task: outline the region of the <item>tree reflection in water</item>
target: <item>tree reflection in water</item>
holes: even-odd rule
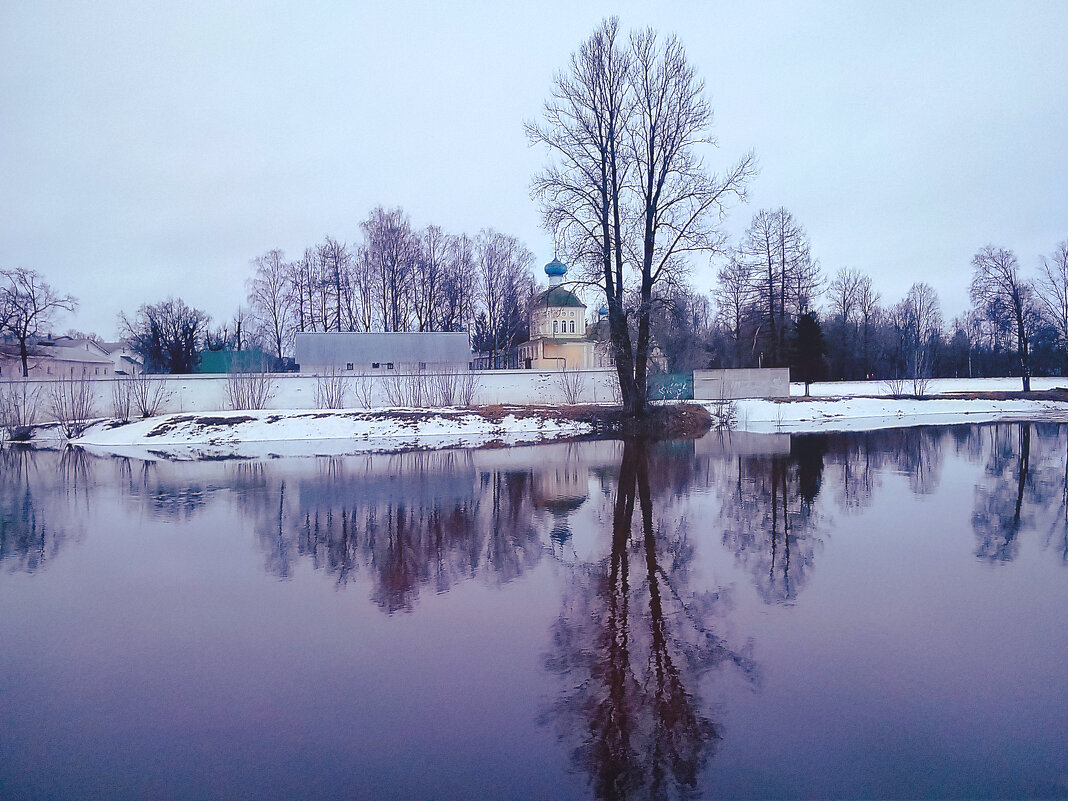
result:
[[[595,796],[603,799],[692,797],[697,791],[698,776],[720,734],[703,707],[697,690],[701,674],[729,662],[751,680],[757,680],[749,645],[742,651],[734,651],[711,628],[720,596],[716,593],[692,594],[685,591],[689,549],[679,547],[662,525],[655,527],[647,445],[641,442],[625,443],[613,508],[610,556],[595,563],[576,563],[564,598],[563,611],[552,628],[553,651],[546,659],[547,669],[559,676],[565,690],[548,709],[544,721],[554,723],[563,741],[577,742],[571,754],[576,767],[588,773]],[[673,533],[676,538],[685,536],[685,525]],[[637,527],[634,520],[635,501],[640,512]]]
[[[1062,562],[1068,562],[1068,442],[1059,426],[1018,423],[990,425],[976,430],[977,437],[988,439],[988,456],[983,478],[976,487],[972,523],[977,540],[976,557],[995,564],[1010,562],[1018,557],[1021,531],[1046,529],[1045,546],[1057,552]]]
[[[456,581],[483,575],[501,583],[517,578],[542,557],[542,543],[533,522],[529,471],[492,470],[476,472],[463,453],[409,454],[384,457],[385,469],[349,473],[344,459],[326,459],[316,479],[275,485],[268,493],[249,496],[260,500],[256,526],[257,539],[267,555],[267,569],[282,578],[290,577],[296,558],[309,559],[314,568],[331,574],[341,586],[362,569],[371,575],[373,600],[386,612],[410,611],[424,586],[445,593]]]
[[[822,436],[792,436],[789,456],[764,456],[738,457],[733,481],[721,483],[722,541],[751,572],[760,595],[768,603],[792,603],[806,580],[814,562],[815,550],[821,543],[816,534],[819,514],[814,502],[822,486],[827,439]]]
[[[0,448],[0,564],[12,571],[32,573],[42,569],[57,556],[69,540],[81,538],[88,511],[92,478],[91,458],[80,448],[66,447],[57,455],[53,453],[42,454],[26,446]]]

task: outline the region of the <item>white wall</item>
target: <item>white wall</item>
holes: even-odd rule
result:
[[[695,370],[693,374],[694,380],[694,398],[700,400],[740,399],[745,398],[773,398],[788,397],[790,393],[789,368],[750,368],[752,369]]]
[[[617,403],[618,392],[614,370],[591,369],[562,372],[558,370],[541,371],[529,370],[490,371],[467,373],[475,383],[473,403],[477,405],[500,404],[536,405],[565,403],[566,394],[562,381],[569,380],[578,383],[577,401],[581,403]],[[227,375],[181,375],[157,377],[166,383],[167,397],[160,413],[221,411],[231,409],[227,397]],[[316,409],[317,378],[311,375],[287,373],[271,375],[274,387],[267,409]],[[41,420],[49,419],[47,398],[54,381],[29,378],[0,380],[0,394],[24,383],[29,391],[40,391]],[[91,382],[95,395],[95,414],[103,417],[112,416],[114,379],[94,378]],[[380,375],[362,377],[371,389],[371,409],[391,406],[386,389],[386,381],[407,379],[404,374],[388,376]],[[363,405],[351,385],[346,396],[346,407],[362,409]],[[361,377],[353,376],[352,381],[360,381]]]

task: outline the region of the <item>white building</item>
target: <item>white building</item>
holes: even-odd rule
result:
[[[472,357],[468,336],[465,332],[380,332],[356,333],[340,332],[296,333],[295,346],[295,359],[301,373],[321,373],[333,370],[366,374],[396,372],[416,372],[441,370],[464,371],[469,370]]]

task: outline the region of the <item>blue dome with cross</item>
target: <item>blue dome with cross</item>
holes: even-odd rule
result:
[[[554,277],[562,276],[566,273],[568,269],[567,265],[560,261],[555,256],[553,260],[545,265],[544,269],[547,276]]]

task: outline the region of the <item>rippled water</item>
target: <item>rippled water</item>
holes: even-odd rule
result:
[[[426,798],[1067,797],[1068,793],[1068,504],[1068,427],[1014,424],[813,436],[713,434],[695,443],[589,443],[383,456],[182,463],[12,450],[0,454],[0,798]]]

